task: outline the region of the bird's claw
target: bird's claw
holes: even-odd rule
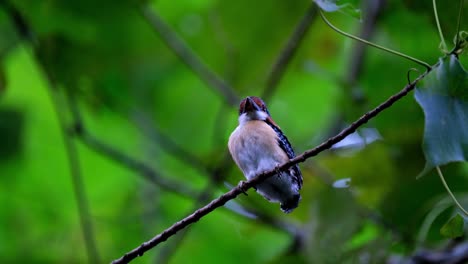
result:
[[[245,187],[245,181],[240,181],[239,186],[239,187],[241,191],[244,195],[248,196],[247,192],[245,191],[247,191]]]

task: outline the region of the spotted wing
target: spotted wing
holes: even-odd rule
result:
[[[278,143],[281,148],[285,151],[289,159],[293,159],[296,156],[294,151],[288,139],[287,138],[278,126],[277,126],[270,118],[266,120],[266,122],[276,133],[278,137]],[[299,189],[302,187],[303,181],[302,175],[298,165],[297,164],[289,168],[290,174],[293,178],[293,179],[298,185]]]

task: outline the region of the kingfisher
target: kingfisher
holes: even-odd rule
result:
[[[260,97],[250,96],[240,102],[238,124],[237,128],[231,134],[229,139],[228,146],[231,156],[248,181],[260,173],[271,170],[295,157],[294,151],[289,141],[280,128],[273,120],[264,102]],[[259,184],[255,186],[255,190],[267,200],[271,202],[279,202],[281,210],[286,213],[289,213],[297,207],[301,198],[299,191],[301,189],[303,181],[300,169],[297,164],[284,171],[280,171]]]

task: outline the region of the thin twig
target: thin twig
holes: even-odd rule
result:
[[[324,15],[322,11],[319,11],[320,15],[322,19],[330,28],[339,33],[354,40],[359,41],[368,45],[387,52],[396,55],[414,62],[423,66],[426,67],[427,71],[431,69],[431,65],[425,62],[402,53],[376,44],[350,34],[343,31],[339,29],[329,22]]]
[[[447,49],[447,46],[445,40],[440,24],[438,16],[438,13],[436,4],[436,0],[433,0],[433,6],[434,16],[438,30],[442,46],[442,48],[444,51],[444,53]]]
[[[459,11],[457,21],[457,25],[455,41],[455,46],[453,51],[451,52],[456,54],[459,48],[460,48],[459,46],[461,42],[459,41],[460,33],[460,26],[462,18],[462,12],[463,8],[464,0],[460,0],[459,5]]]
[[[441,171],[439,166],[436,166],[436,170],[446,190],[451,197],[453,201],[456,205],[463,213],[466,217],[468,217],[468,213],[459,202],[455,196],[452,192],[445,180],[445,179]]]
[[[3,6],[10,17],[17,32],[20,37],[31,45],[33,49],[33,55],[38,65],[42,66],[43,73],[49,83],[48,91],[50,99],[54,107],[54,111],[61,127],[61,133],[64,143],[67,156],[74,194],[77,201],[78,211],[81,226],[84,238],[85,245],[90,263],[100,263],[99,253],[96,245],[95,236],[90,214],[89,205],[86,196],[84,183],[82,177],[78,151],[75,143],[68,133],[66,122],[66,118],[61,111],[63,107],[58,97],[58,89],[55,81],[52,75],[44,66],[37,53],[37,48],[38,44],[35,33],[19,10],[7,1],[0,1],[0,5]]]
[[[239,98],[234,89],[227,84],[222,78],[217,75],[205,64],[202,61],[190,48],[159,16],[149,5],[142,5],[139,10],[145,19],[160,36],[166,45],[168,47],[203,81],[212,88],[216,88],[223,97],[226,103],[231,106],[237,105],[239,101]]]
[[[266,101],[270,98],[275,91],[286,70],[287,67],[307,33],[310,27],[316,16],[317,10],[316,4],[311,1],[311,4],[302,18],[295,28],[293,33],[284,47],[276,61],[273,66],[270,72],[267,80],[265,89],[261,97]]]
[[[364,102],[363,92],[356,89],[356,83],[358,78],[361,74],[363,67],[365,55],[368,46],[361,42],[355,42],[353,50],[350,54],[350,61],[346,70],[347,73],[344,79],[346,85],[344,85],[345,88],[349,88],[348,95],[352,98],[355,103],[360,103]],[[365,17],[364,19],[365,23],[362,23],[359,34],[359,37],[363,39],[370,39],[375,31],[376,23],[380,13],[384,5],[385,0],[367,0],[362,4],[365,4]]]
[[[196,222],[217,208],[222,206],[227,202],[235,198],[246,191],[246,190],[255,186],[271,176],[277,173],[278,170],[282,171],[288,168],[320,153],[330,148],[335,144],[339,142],[352,133],[356,131],[357,128],[366,123],[381,112],[388,108],[415,88],[416,83],[424,77],[427,72],[418,77],[418,78],[399,92],[392,96],[372,110],[366,113],[353,123],[335,136],[330,138],[316,147],[307,151],[285,163],[269,171],[263,172],[250,180],[240,183],[228,192],[213,200],[205,206],[197,210],[193,213],[185,218],[177,222],[153,238],[127,253],[119,259],[113,261],[114,264],[123,263],[127,263],[139,256],[141,256],[147,251],[165,241],[172,236],[189,225]]]

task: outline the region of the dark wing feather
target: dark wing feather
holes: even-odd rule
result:
[[[278,137],[278,143],[281,148],[285,151],[289,159],[293,159],[296,156],[294,151],[288,139],[277,125],[267,119],[265,122],[275,131]],[[295,180],[299,187],[299,189],[302,188],[303,180],[301,172],[298,165],[296,164],[290,168],[290,173],[294,180]]]

